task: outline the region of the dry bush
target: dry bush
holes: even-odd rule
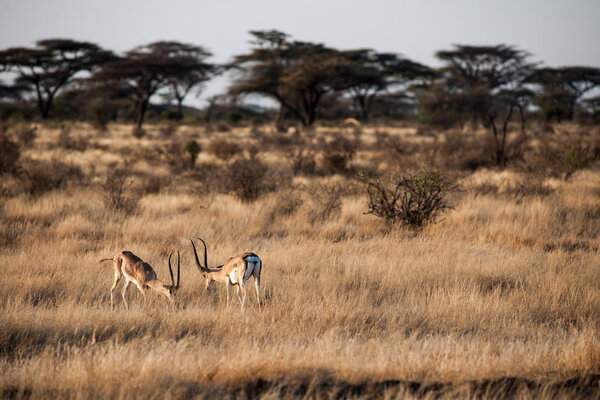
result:
[[[20,171],[20,178],[22,181],[22,186],[23,190],[33,196],[38,196],[46,192],[65,187],[69,182],[76,182],[80,184],[85,182],[85,176],[80,168],[70,163],[66,163],[55,158],[50,161],[27,160],[23,162]]]
[[[567,179],[578,170],[587,169],[593,166],[596,161],[600,159],[600,142],[595,135],[584,132],[577,132],[573,134],[569,133],[562,135],[546,135],[541,139],[536,147],[531,150],[527,156],[527,162],[520,167],[527,171],[549,176],[560,177],[563,179]]]
[[[493,146],[494,146],[493,140],[487,135],[482,137],[478,137],[473,134],[467,134],[455,131],[450,131],[444,136],[444,140],[438,145],[437,150],[438,159],[437,162],[441,167],[472,171],[482,167],[488,167],[492,165]]]
[[[297,131],[294,133],[283,133],[276,131],[271,132],[262,132],[259,134],[252,136],[258,140],[258,144],[262,150],[285,151],[290,151],[294,148],[305,146],[305,142]]]
[[[18,143],[10,137],[4,128],[0,127],[0,175],[6,173],[14,172],[20,157],[21,149]]]
[[[313,151],[306,149],[296,149],[294,152],[289,154],[289,158],[291,161],[291,167],[294,175],[312,175],[316,174],[317,170],[317,164],[315,160],[315,154]]]
[[[245,202],[253,201],[263,194],[275,190],[278,184],[276,177],[272,174],[268,174],[269,170],[268,166],[259,160],[252,151],[250,158],[245,157],[239,158],[227,166],[225,177],[227,190],[233,193],[241,200]]]
[[[555,191],[549,184],[544,182],[538,175],[530,175],[527,180],[512,182],[506,185],[508,187],[502,188],[496,184],[489,182],[485,182],[469,187],[469,190],[480,195],[502,195],[509,198],[538,197],[550,196]]]
[[[194,181],[191,189],[192,193],[201,197],[217,193],[224,193],[228,191],[224,184],[227,179],[227,169],[220,165],[209,163],[203,163],[198,165],[194,170],[189,173],[189,177]]]
[[[449,179],[436,169],[425,169],[415,173],[403,174],[394,173],[375,178],[368,178],[364,179],[369,200],[369,209],[367,213],[383,218],[389,224],[401,223],[416,228],[420,228],[427,223],[433,221],[439,212],[448,208],[445,197],[454,188]]]
[[[271,210],[271,214],[268,219],[272,221],[278,216],[282,216],[289,217],[296,213],[298,210],[304,203],[301,192],[300,187],[296,186],[289,186],[275,192],[275,207]]]
[[[133,177],[127,166],[110,169],[98,186],[98,191],[102,196],[107,207],[113,210],[123,212],[126,214],[131,214],[137,212],[139,201],[141,197],[140,193],[133,187]]]
[[[156,194],[160,192],[164,188],[169,186],[170,181],[168,177],[163,177],[151,174],[149,174],[144,176],[140,176],[139,179],[141,182],[138,188],[139,193],[143,195],[150,194]]]
[[[313,213],[313,219],[322,221],[327,219],[336,215],[341,211],[342,197],[345,192],[345,188],[342,184],[338,183],[325,184],[315,183],[307,188],[307,191],[315,206]]]
[[[241,149],[239,145],[233,142],[229,142],[225,140],[219,139],[211,141],[208,151],[213,154],[217,157],[223,160],[228,160],[232,158],[241,152]]]
[[[350,140],[339,134],[331,134],[335,138],[331,141],[325,141],[322,145],[324,152],[324,164],[323,168],[325,173],[332,174],[350,174],[350,164],[356,152],[358,145],[357,140]]]
[[[71,129],[66,125],[62,125],[60,128],[60,132],[58,138],[58,146],[67,150],[74,150],[82,152],[86,150],[89,145],[89,141],[87,138],[80,136],[74,139],[71,134]]]
[[[14,135],[17,141],[22,148],[28,148],[32,146],[34,141],[37,136],[37,127],[26,124],[18,124],[13,127]]]
[[[180,126],[176,123],[168,123],[160,126],[159,129],[160,136],[164,138],[171,138],[177,131],[179,127]]]
[[[154,153],[158,153],[163,162],[170,166],[174,173],[178,173],[184,170],[189,165],[186,161],[185,147],[182,141],[176,140],[171,140],[161,146],[154,147],[154,152],[149,151],[149,155],[152,155]]]

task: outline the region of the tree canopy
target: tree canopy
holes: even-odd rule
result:
[[[36,48],[15,47],[0,51],[0,64],[3,70],[17,73],[16,85],[24,85],[35,90],[39,110],[43,118],[48,118],[51,109],[53,100],[59,90],[65,86],[79,71],[92,71],[104,63],[116,58],[111,51],[103,50],[96,44],[68,39],[47,39],[36,41]]]

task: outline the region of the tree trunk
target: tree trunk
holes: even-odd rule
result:
[[[138,104],[136,125],[137,129],[141,129],[149,101],[150,100],[144,99],[142,99]]]
[[[178,96],[177,101],[177,114],[176,118],[179,122],[180,121],[183,119],[183,108],[182,104],[183,98],[179,98]]]
[[[278,111],[275,122],[275,125],[278,132],[283,132],[285,131],[285,127],[283,123],[285,118],[285,108],[284,103],[280,102],[279,110]]]

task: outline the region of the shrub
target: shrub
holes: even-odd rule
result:
[[[569,147],[562,157],[562,169],[564,173],[565,179],[569,178],[572,174],[578,170],[590,167],[598,158],[598,156],[590,146],[578,145],[580,146],[573,146]]]
[[[191,140],[186,143],[184,147],[185,152],[187,153],[189,158],[190,164],[190,168],[194,168],[196,160],[201,149],[199,145],[195,140]]]
[[[448,178],[436,169],[426,169],[417,172],[404,175],[396,174],[365,180],[367,192],[369,198],[368,213],[385,219],[388,224],[401,223],[416,228],[420,228],[434,219],[439,212],[449,207],[446,203],[445,198],[446,194],[454,188]]]
[[[71,136],[71,132],[69,127],[65,125],[60,126],[60,131],[58,139],[58,145],[63,148],[69,150],[85,151],[88,146],[88,140],[82,137],[74,138]]]
[[[276,207],[272,210],[270,220],[274,219],[278,215],[286,216],[290,216],[294,214],[303,204],[303,200],[298,190],[298,187],[290,186],[276,193]]]
[[[0,174],[11,172],[14,172],[18,161],[20,157],[20,147],[18,143],[10,138],[7,133],[5,129],[0,128]]]
[[[122,168],[117,168],[110,170],[100,184],[99,190],[105,201],[105,204],[111,209],[128,213],[136,212],[140,198],[139,193],[131,187],[133,180],[127,167]]]
[[[241,200],[246,202],[254,200],[262,194],[263,190],[267,190],[267,183],[266,179],[268,167],[253,155],[249,158],[240,158],[228,166],[226,173],[226,183],[228,190],[232,192]]]
[[[173,123],[168,123],[164,125],[161,125],[159,128],[160,135],[165,138],[169,138],[173,136],[175,134],[179,127],[177,124]]]
[[[349,174],[349,164],[354,156],[357,148],[357,143],[342,136],[338,135],[335,139],[324,146],[324,151],[325,171],[330,173]]]
[[[214,193],[223,192],[227,191],[227,179],[227,171],[222,166],[210,163],[201,163],[194,170],[189,173],[189,176],[193,179],[196,184],[192,186],[191,191],[192,193],[201,197]]]
[[[587,142],[579,138],[568,138],[561,141],[553,142],[549,140],[542,141],[537,152],[531,156],[524,168],[528,172],[542,173],[567,179],[578,170],[591,167],[596,161],[600,159],[600,145],[596,142]]]
[[[49,162],[33,160],[29,160],[23,163],[21,170],[20,177],[23,182],[23,189],[32,196],[36,196],[49,191],[63,187],[70,181],[75,180],[82,181],[84,177],[83,173],[79,167],[54,159]]]
[[[219,158],[223,160],[228,160],[239,153],[241,151],[240,147],[236,143],[228,142],[224,140],[219,139],[211,142],[209,149],[210,152]]]
[[[316,167],[315,156],[313,152],[309,150],[304,150],[298,149],[292,154],[290,154],[290,157],[292,165],[292,170],[295,175],[301,174],[308,175],[313,175],[316,171]]]
[[[33,143],[37,136],[36,130],[38,129],[34,126],[31,126],[27,124],[18,124],[14,129],[15,136],[17,140],[21,147],[30,147]]]
[[[182,142],[175,140],[173,140],[166,143],[162,146],[157,147],[156,151],[160,156],[175,172],[179,172],[185,168],[185,164],[184,146]]]
[[[308,192],[317,207],[315,211],[317,219],[324,220],[340,212],[342,203],[342,196],[345,190],[341,184],[332,184],[328,185],[324,184],[314,184]]]

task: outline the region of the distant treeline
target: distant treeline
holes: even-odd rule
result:
[[[202,46],[171,41],[160,41],[137,47],[120,55],[92,43],[66,39],[49,39],[37,41],[34,48],[15,47],[0,51],[0,71],[15,79],[10,83],[0,82],[0,118],[47,118],[85,120],[101,124],[116,120],[134,121],[140,129],[148,113],[161,118],[179,120],[185,117],[208,122],[221,118],[234,122],[246,119],[263,122],[273,120],[282,128],[291,121],[310,127],[317,119],[336,120],[352,117],[365,121],[373,118],[386,120],[411,119],[447,127],[468,122],[484,123],[496,130],[496,121],[506,123],[518,115],[523,122],[526,115],[548,121],[576,120],[591,123],[600,122],[600,96],[594,96],[600,81],[600,68],[585,66],[545,67],[529,61],[530,53],[509,45],[479,46],[459,45],[435,53],[443,67],[432,68],[394,53],[385,53],[370,49],[339,50],[316,43],[296,41],[282,31],[250,31],[252,38],[250,51],[222,65],[208,62],[212,54]],[[200,91],[204,83],[227,71],[234,77],[224,94],[212,97],[204,110],[187,109],[181,104],[190,93]],[[240,99],[249,94],[257,94],[272,99],[279,107],[272,110],[244,106]],[[162,97],[161,107],[155,100]]]

